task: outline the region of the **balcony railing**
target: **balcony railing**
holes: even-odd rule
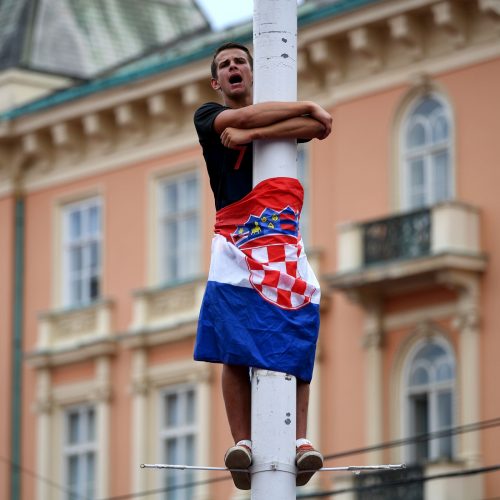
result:
[[[424,475],[423,466],[415,465],[399,471],[386,471],[360,475],[355,477],[355,486],[358,490],[356,500],[424,500],[424,489],[422,479]]]
[[[431,210],[428,209],[362,224],[364,265],[374,264],[397,259],[412,258],[429,255],[431,248],[431,227],[432,223]]]
[[[370,267],[404,260],[415,259],[447,253],[466,255],[480,255],[479,226],[479,215],[476,209],[458,202],[447,202],[428,208],[404,214],[366,222],[343,224],[339,230],[338,272],[343,273],[357,271]]]

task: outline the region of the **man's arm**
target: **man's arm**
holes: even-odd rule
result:
[[[330,134],[331,130],[331,121],[328,128],[318,121],[309,117],[297,117],[295,118],[287,119],[264,127],[248,128],[239,129],[234,127],[229,127],[224,130],[221,135],[221,141],[225,147],[236,149],[255,140],[266,139],[310,139],[317,138],[322,140]]]
[[[226,128],[231,127],[239,129],[253,129],[261,127],[265,127],[282,121],[307,115],[319,122],[327,129],[331,129],[331,118],[330,114],[314,102],[308,101],[300,101],[296,102],[265,102],[235,109],[227,109],[220,113],[213,122],[213,126],[216,133],[221,134]]]

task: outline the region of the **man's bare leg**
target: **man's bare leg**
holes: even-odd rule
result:
[[[307,421],[309,397],[309,384],[297,380],[296,438],[297,436],[297,447],[296,462],[298,469],[298,473],[296,479],[296,486],[304,486],[310,479],[316,470],[320,469],[323,465],[323,457],[311,444],[306,438],[307,430]]]
[[[251,440],[251,386],[248,367],[229,365],[224,365],[222,372],[222,387],[227,416],[232,436],[235,443],[241,440]]]
[[[297,380],[297,389],[296,426],[296,439],[306,438],[307,434],[307,421],[308,415],[309,393],[309,384]]]
[[[242,440],[250,440],[251,432],[251,386],[248,369],[247,367],[232,365],[224,365],[222,373],[222,387],[227,416],[232,436],[235,442]],[[297,380],[296,435],[296,439],[306,438],[307,432],[307,422],[309,398],[309,384]]]
[[[248,470],[243,471],[242,469],[248,469],[252,462],[250,437],[251,433],[251,385],[249,377],[249,369],[246,367],[231,365],[224,365],[222,372],[222,387],[227,416],[230,428],[235,444],[235,446],[229,448],[225,455],[224,459],[226,467],[230,469],[234,484],[238,489],[247,490],[251,488],[251,478]],[[239,443],[242,441],[247,441],[244,443]]]

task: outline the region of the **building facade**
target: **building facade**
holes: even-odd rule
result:
[[[299,99],[314,100],[332,112],[335,130],[328,140],[309,143],[299,151],[300,175],[307,190],[305,213],[307,251],[322,284],[321,328],[310,407],[310,436],[326,455],[326,466],[407,462],[407,474],[350,476],[319,474],[298,494],[331,493],[331,498],[366,499],[478,500],[500,496],[499,453],[500,400],[497,388],[500,319],[497,313],[500,243],[495,221],[500,212],[495,180],[500,180],[500,4],[494,0],[343,0],[335,2],[305,2],[299,13],[298,72]],[[197,318],[206,279],[215,211],[203,160],[191,117],[201,103],[217,99],[208,83],[212,50],[228,38],[251,43],[251,25],[243,25],[224,32],[198,34],[172,49],[168,46],[102,75],[5,111],[0,120],[0,357],[0,497],[17,499],[110,498],[141,493],[146,498],[213,500],[250,498],[234,489],[227,474],[178,471],[169,473],[140,469],[140,463],[220,465],[230,439],[220,388],[220,366],[192,361]]]

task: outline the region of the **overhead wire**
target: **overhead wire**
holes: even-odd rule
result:
[[[365,453],[377,450],[407,445],[457,434],[484,430],[500,426],[500,417],[469,424],[449,428],[434,432],[421,434],[398,440],[390,441],[367,447],[354,449],[332,454],[325,455],[323,459],[328,460]],[[165,492],[205,485],[214,482],[229,480],[229,477],[223,477],[192,482],[159,489],[140,492],[118,496],[107,497],[99,500],[125,500],[144,496],[152,494]],[[395,486],[401,483],[401,485],[429,480],[441,479],[447,477],[453,477],[492,472],[500,469],[500,464],[495,466],[445,473],[433,476],[424,476],[420,478],[408,478],[394,483]],[[321,492],[308,494],[308,496],[297,496],[297,498],[312,498],[320,496],[325,496],[356,491],[360,491],[358,487],[344,490],[336,490],[340,493],[332,492],[322,494]],[[364,488],[378,487],[376,485],[369,485]],[[384,483],[381,487],[391,483]]]
[[[230,479],[229,475],[228,477],[213,478],[199,481],[194,481],[177,485],[138,492],[127,494],[125,494],[109,497],[98,499],[101,500],[126,500],[135,498],[139,498],[144,496],[151,495],[159,493],[166,493],[182,489],[192,488],[213,483],[218,482],[226,481]]]
[[[6,457],[0,455],[0,460],[19,470],[24,474],[31,476],[37,480],[43,482],[56,489],[64,493],[66,493],[76,500],[92,500],[92,499],[56,482],[51,479],[45,477],[19,464],[15,463],[10,459]]]
[[[470,424],[448,428],[437,431],[415,435],[405,438],[389,441],[371,446],[348,450],[331,454],[325,455],[324,460],[330,460],[375,451],[414,444],[419,442],[423,442],[459,434],[481,430],[484,430],[495,427],[500,426],[500,417],[496,418],[490,419]]]
[[[316,492],[312,493],[298,494],[296,499],[317,498],[355,492],[370,491],[377,489],[383,489],[400,486],[405,486],[414,483],[418,483],[442,479],[467,476],[495,472],[500,471],[500,464],[496,464],[496,465],[463,470],[461,471],[455,471],[427,476],[415,477],[407,478],[395,481],[386,482],[377,484],[373,484],[335,490]]]
[[[373,451],[403,446],[463,433],[485,430],[500,426],[500,417],[445,429],[429,433],[421,434],[402,439],[390,441],[366,447],[353,449],[325,455],[325,461],[366,453]],[[229,476],[225,477],[214,478],[175,485],[168,487],[103,498],[99,500],[125,500],[153,494],[200,486],[217,482],[229,480]],[[10,459],[0,455],[0,460],[4,461],[17,468],[23,473],[31,476],[63,492],[71,494],[78,500],[91,500],[86,496],[76,492],[21,465],[15,463]],[[491,472],[500,469],[500,465],[447,473],[434,476],[401,480],[402,484],[444,478]],[[297,496],[297,498],[313,498],[323,493],[312,493],[308,496]],[[354,491],[359,491],[359,489],[349,489],[343,492]],[[500,500],[500,496],[496,498],[484,500]],[[366,488],[377,487],[377,485],[371,485]],[[331,496],[340,493],[330,492]],[[393,483],[384,483],[385,486]]]

